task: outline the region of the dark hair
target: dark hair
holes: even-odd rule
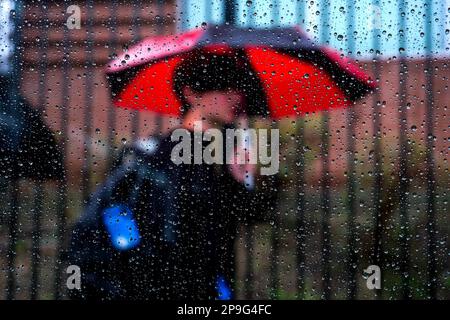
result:
[[[235,90],[243,94],[246,101],[245,112],[251,114],[261,114],[257,104],[265,104],[265,96],[257,78],[240,55],[234,54],[217,54],[197,52],[183,62],[176,68],[175,73],[173,86],[175,92],[181,103],[183,108],[182,113],[184,114],[189,110],[190,106],[183,94],[183,89],[188,86],[196,93],[203,93],[211,91],[222,91]]]

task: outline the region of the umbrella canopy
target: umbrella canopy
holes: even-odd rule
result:
[[[171,36],[152,37],[145,39],[112,61],[106,68],[115,106],[151,111],[178,116],[183,105],[174,83],[181,66],[189,62],[201,62],[207,56],[229,56],[237,59],[236,72],[253,75],[256,91],[263,94],[263,102],[257,93],[253,98],[252,113],[267,113],[274,118],[280,118],[288,116],[296,116],[317,111],[348,106],[375,88],[374,84],[366,74],[352,61],[327,47],[320,46],[309,40],[299,27],[294,27],[267,29],[253,29],[228,26],[210,26]]]

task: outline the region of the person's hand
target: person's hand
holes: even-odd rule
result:
[[[247,188],[253,188],[254,181],[254,177],[256,172],[256,164],[249,163],[250,157],[250,153],[248,149],[241,149],[235,148],[235,159],[239,159],[244,151],[245,155],[245,163],[243,164],[234,163],[228,165],[231,174],[235,180],[246,185]]]

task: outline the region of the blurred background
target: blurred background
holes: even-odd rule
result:
[[[378,84],[378,90],[351,108],[308,115],[301,119],[287,119],[278,123],[281,134],[281,183],[278,188],[279,204],[266,223],[241,227],[237,243],[237,297],[253,299],[355,299],[450,298],[449,149],[449,108],[450,1],[408,0],[391,1],[379,0],[264,0],[77,1],[2,1],[0,5],[0,64],[2,99],[0,122],[6,128],[11,119],[24,113],[17,107],[19,95],[30,103],[34,120],[39,114],[57,142],[51,147],[42,138],[46,133],[33,130],[30,139],[43,142],[35,147],[47,161],[38,167],[49,174],[33,174],[37,159],[28,159],[8,169],[4,161],[0,170],[0,299],[64,299],[67,295],[65,285],[67,262],[64,253],[73,223],[77,221],[90,195],[102,181],[122,148],[140,139],[169,132],[179,119],[113,107],[104,71],[107,62],[144,37],[160,34],[166,35],[211,24],[227,23],[257,28],[299,24],[316,42],[328,45],[353,58]],[[382,290],[368,290],[362,271],[373,263],[382,268]],[[59,152],[58,159],[50,159]]]

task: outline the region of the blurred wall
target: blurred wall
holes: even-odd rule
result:
[[[139,121],[139,135],[149,135],[154,128],[154,118],[152,114],[139,114],[137,120],[132,120],[136,113],[131,110],[114,108],[111,103],[108,87],[103,70],[112,55],[122,53],[126,48],[144,37],[159,34],[169,34],[175,32],[176,23],[175,19],[176,8],[174,1],[135,1],[138,5],[131,6],[132,2],[116,2],[100,1],[95,1],[94,7],[89,11],[85,2],[80,3],[81,15],[81,28],[69,30],[65,25],[70,14],[66,12],[68,4],[61,1],[50,2],[46,10],[37,4],[29,3],[25,4],[23,39],[22,93],[35,107],[43,110],[47,123],[55,132],[61,143],[67,146],[69,178],[78,179],[81,164],[87,148],[91,149],[95,167],[101,167],[107,156],[107,141],[110,129],[115,129],[114,139],[118,144],[126,142],[121,139],[130,139],[136,135],[132,133],[132,121]],[[68,115],[67,119],[61,119],[66,98]],[[68,60],[68,71],[66,76],[63,72],[64,59]],[[67,141],[61,136],[65,124],[68,130]],[[64,44],[68,44],[68,56],[64,57]],[[68,96],[64,97],[64,86],[68,86]],[[91,115],[88,120],[85,115],[88,109]],[[111,127],[111,117],[115,124]],[[90,51],[89,39],[92,43]],[[86,127],[88,121],[92,124]],[[86,132],[92,133],[89,137]]]
[[[119,146],[133,139],[150,135],[157,129],[157,121],[152,113],[138,113],[139,131],[133,134],[132,125],[136,112],[115,108],[111,105],[108,88],[103,71],[105,64],[113,53],[120,53],[139,39],[159,33],[168,34],[176,32],[176,6],[174,1],[167,1],[159,8],[155,2],[148,2],[144,5],[135,6],[120,4],[115,9],[110,2],[96,2],[93,11],[93,27],[89,30],[86,7],[81,6],[81,30],[67,30],[69,49],[69,72],[65,78],[62,70],[65,22],[68,16],[65,4],[52,3],[44,13],[40,7],[26,4],[24,43],[22,90],[25,96],[38,108],[42,108],[47,122],[67,148],[69,176],[77,180],[87,148],[91,148],[94,167],[102,176],[108,155],[107,142],[111,124],[108,118],[112,113],[115,120],[114,131],[115,141]],[[381,77],[379,81],[381,92],[381,113],[383,144],[384,151],[392,156],[387,162],[396,158],[398,150],[399,122],[405,116],[399,113],[399,62],[393,58],[381,62]],[[425,88],[424,60],[409,60],[407,66],[408,96],[406,100],[409,105],[408,114],[408,137],[417,142],[416,147],[425,149]],[[450,98],[448,88],[448,60],[437,60],[433,63],[434,83],[435,129],[435,152],[438,163],[447,164],[448,144],[448,102]],[[356,145],[358,165],[368,170],[372,167],[373,121],[373,98],[369,96],[354,107],[356,119]],[[335,110],[330,112],[331,158],[331,169],[335,183],[343,183],[347,157],[346,111]],[[312,115],[305,117],[309,127],[310,143],[319,143],[320,115]],[[68,84],[68,119],[61,119],[63,100],[63,85]],[[177,122],[166,117],[159,125],[164,133]],[[85,114],[88,101],[91,101],[92,127],[87,128]],[[309,169],[314,177],[314,172],[320,175],[321,159],[317,158]],[[372,61],[359,61],[360,65],[371,74]],[[65,123],[68,127],[68,137],[65,142],[60,132]],[[93,42],[92,52],[87,51],[89,36]],[[111,17],[115,15],[117,24],[114,34]],[[46,15],[50,23],[50,28],[44,28]],[[136,24],[140,25],[139,30],[131,27]],[[40,76],[42,69],[45,73],[45,77]],[[86,97],[90,91],[93,97]],[[317,130],[317,140],[313,137]],[[87,83],[94,87],[87,88]]]

